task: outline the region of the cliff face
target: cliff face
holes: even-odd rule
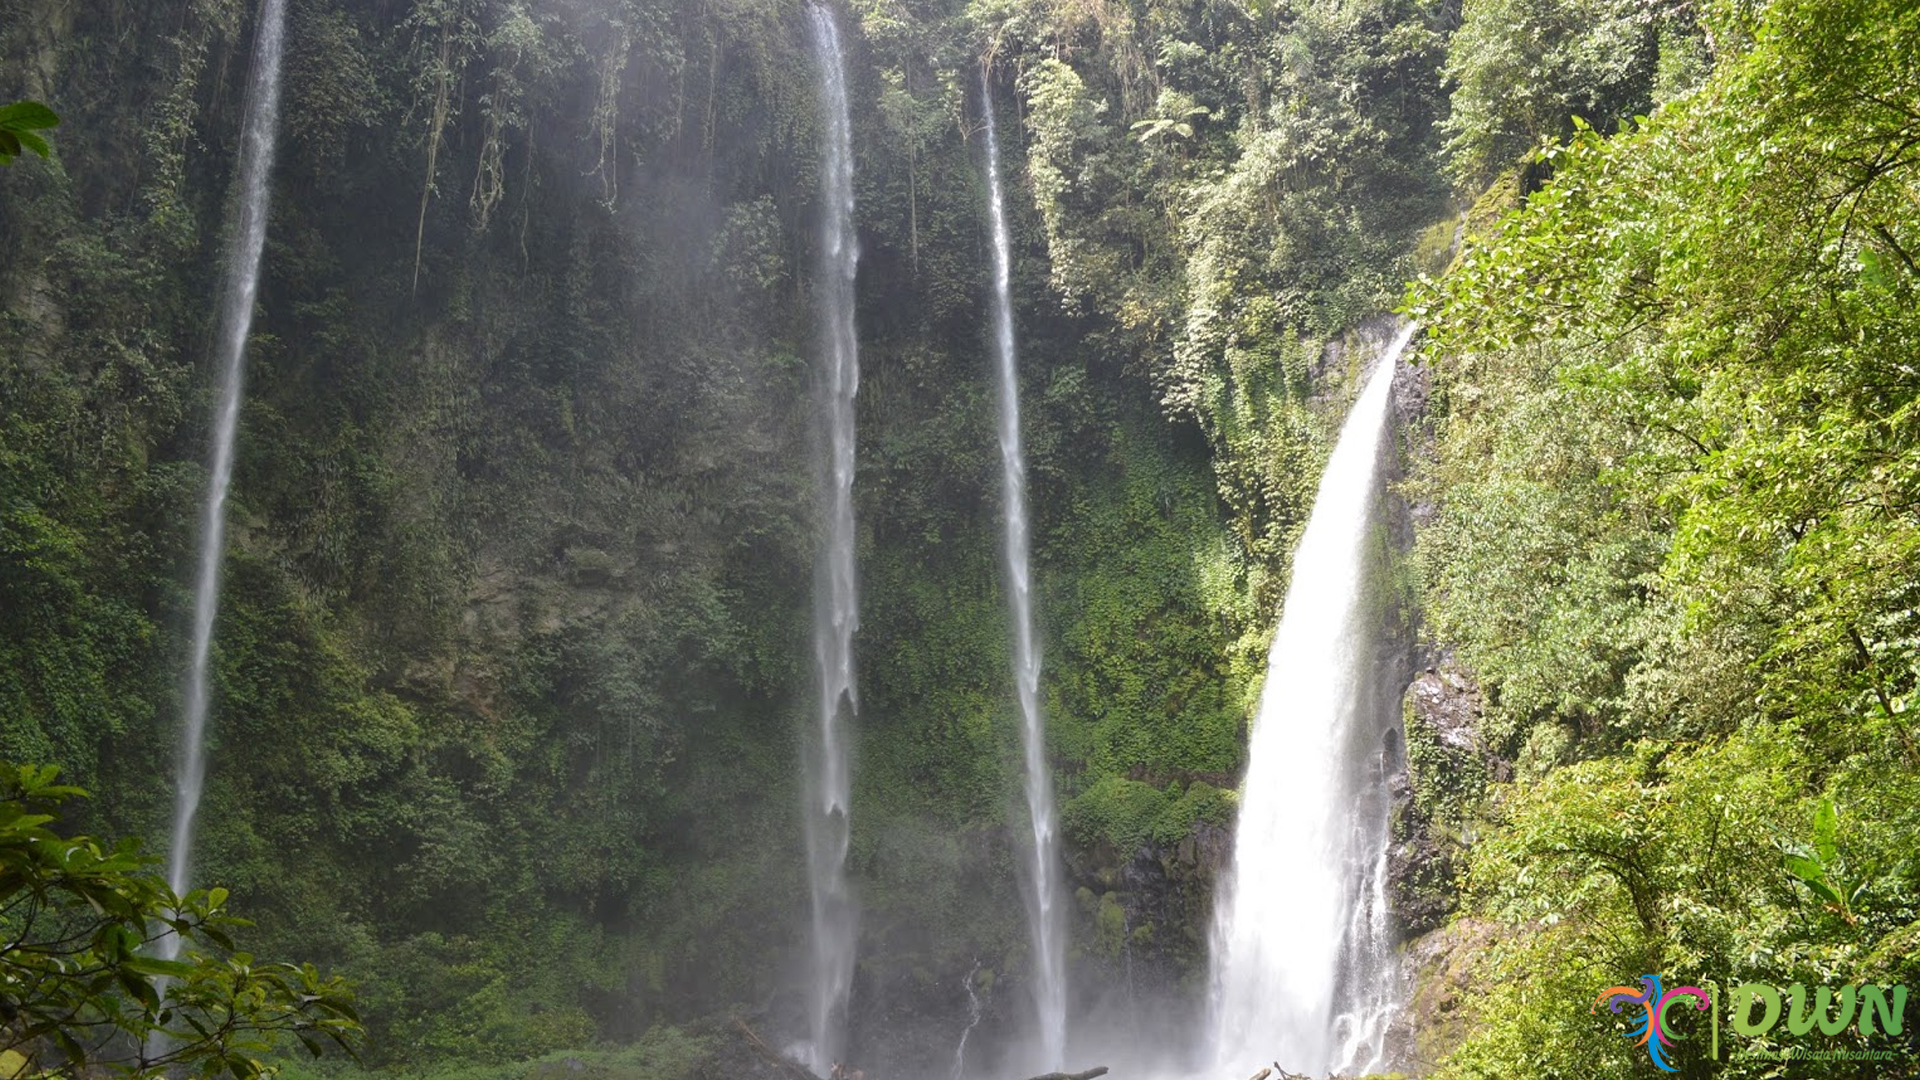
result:
[[[527,1055],[744,1002],[787,1025],[803,910],[794,770],[810,693],[816,116],[799,6],[696,0],[304,0],[292,5],[283,124],[215,649],[216,697],[200,876],[240,895],[262,951],[327,962],[361,981],[377,1061]],[[1314,72],[1231,50],[1249,31],[1208,4],[1170,5],[1156,17],[993,16],[932,2],[849,11],[861,241],[860,551],[863,597],[853,871],[864,911],[856,1031],[901,1067],[933,1068],[967,1019],[966,974],[976,962],[996,980],[984,1022],[1014,1025],[1024,951],[1006,821],[1017,784],[984,334],[984,217],[972,142],[976,56],[995,53],[997,106],[1008,116],[1018,299],[1051,742],[1079,888],[1075,964],[1171,993],[1203,955],[1207,901],[1277,591],[1334,412],[1314,397],[1317,342],[1391,292],[1398,242],[1432,202],[1416,171],[1359,177],[1294,168],[1289,203],[1268,204],[1266,181],[1220,179],[1278,102],[1312,103],[1333,124],[1335,69],[1380,77],[1370,109],[1390,145],[1427,146],[1431,117],[1397,98],[1437,68],[1424,10],[1354,9],[1359,26],[1405,22],[1399,53],[1318,37]],[[0,32],[4,94],[42,96],[63,115],[56,159],[1,174],[0,477],[0,754],[58,763],[98,793],[99,830],[162,832],[210,401],[208,347],[252,24],[246,3],[13,2]],[[1390,186],[1398,218],[1313,223],[1344,184]],[[1191,103],[1212,115],[1147,139],[1137,124]],[[905,1017],[926,1017],[925,1037],[886,1042]],[[1284,236],[1291,262],[1259,256],[1260,236]],[[1207,222],[1183,225],[1178,207],[1205,202]]]

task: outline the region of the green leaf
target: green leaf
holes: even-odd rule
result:
[[[138,973],[128,968],[122,968],[118,974],[118,981],[122,989],[148,1012],[157,1012],[159,1008],[159,997],[151,984]]]
[[[126,960],[125,967],[144,975],[160,978],[184,979],[191,975],[195,969],[195,965],[184,961],[175,960],[171,961],[152,957],[136,956]]]
[[[1818,861],[1799,855],[1788,855],[1783,858],[1783,863],[1788,872],[1801,881],[1810,884],[1821,882],[1826,878],[1825,868]]]
[[[1834,802],[1830,799],[1823,799],[1816,805],[1814,820],[1814,835],[1815,851],[1822,864],[1831,864],[1837,861],[1837,812]]]
[[[1868,248],[1861,251],[1862,279],[1873,286],[1880,288],[1886,288],[1890,279],[1887,273],[1885,260],[1878,251]]]
[[[44,129],[56,127],[60,124],[59,116],[44,104],[32,101],[20,101],[0,107],[0,126],[14,131]],[[57,775],[57,767],[49,767],[44,770],[34,786],[45,786]]]

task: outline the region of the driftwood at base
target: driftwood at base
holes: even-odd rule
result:
[[[1083,1072],[1075,1073],[1055,1072],[1031,1078],[1031,1080],[1093,1080],[1108,1073],[1109,1069],[1105,1066],[1098,1066]]]
[[[776,1051],[770,1046],[747,1025],[744,1020],[736,1019],[735,1024],[745,1040],[759,1055],[777,1067],[791,1080],[819,1080],[809,1070]]]

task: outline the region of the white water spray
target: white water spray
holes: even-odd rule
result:
[[[1011,298],[1011,250],[1001,181],[999,148],[988,76],[984,68],[981,74],[994,270],[993,325],[999,401],[999,435],[1004,481],[1005,546],[1014,629],[1014,662],[1024,750],[1025,792],[1031,827],[1027,899],[1034,964],[1033,990],[1043,1071],[1058,1071],[1064,1067],[1066,1014],[1064,927],[1056,817],[1050,770],[1045,751],[1045,725],[1039,701],[1040,654],[1034,627],[1025,467],[1021,437],[1016,347]]]
[[[192,625],[191,647],[168,863],[168,883],[177,894],[189,887],[194,827],[206,776],[205,738],[210,699],[210,648],[218,605],[224,549],[226,504],[233,471],[237,427],[242,397],[245,353],[257,298],[270,203],[270,179],[274,158],[284,37],[285,0],[261,0],[238,162],[238,227],[230,242],[216,332],[216,358],[221,380],[212,435],[210,484],[204,509]],[[169,933],[158,946],[163,958],[174,959],[181,945],[178,937]]]
[[[1222,885],[1214,929],[1211,1009],[1215,1072],[1222,1076],[1245,1077],[1269,1062],[1309,1075],[1370,1070],[1380,1064],[1385,1023],[1391,1010],[1390,947],[1385,905],[1386,802],[1380,764],[1385,723],[1379,717],[1373,649],[1378,637],[1364,610],[1369,542],[1375,523],[1391,386],[1399,357],[1416,330],[1404,327],[1383,355],[1348,417],[1322,478],[1310,520],[1297,552],[1251,740],[1230,878]]]
[[[854,404],[860,378],[854,292],[859,254],[854,218],[853,161],[845,66],[839,30],[830,10],[818,4],[807,7],[812,42],[820,73],[821,147],[820,291],[823,363],[820,385],[822,424],[823,544],[816,571],[815,642],[818,682],[818,730],[807,754],[805,825],[812,913],[812,944],[807,1065],[824,1077],[843,1052],[854,963],[857,915],[844,870],[849,846],[850,770],[845,725],[857,708],[853,666],[853,637],[858,626],[853,489],[856,459]]]

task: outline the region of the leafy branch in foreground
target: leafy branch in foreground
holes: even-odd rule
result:
[[[57,115],[45,105],[31,101],[21,101],[0,106],[0,164],[10,164],[23,152],[29,151],[44,159],[49,158],[51,150],[44,138],[36,133],[58,126],[60,121]]]
[[[178,896],[150,869],[153,862],[132,838],[107,847],[89,836],[61,836],[55,829],[59,805],[86,793],[57,783],[56,768],[0,763],[0,973],[0,1073],[57,1078],[91,1076],[106,1068],[133,1077],[229,1075],[234,1080],[254,1080],[272,1071],[260,1060],[290,1034],[317,1057],[326,1043],[349,1052],[361,1029],[348,986],[339,978],[323,978],[312,965],[260,964],[236,948],[227,930],[246,923],[226,914],[227,890],[217,888]],[[179,960],[158,959],[154,947],[173,934],[180,938]]]

